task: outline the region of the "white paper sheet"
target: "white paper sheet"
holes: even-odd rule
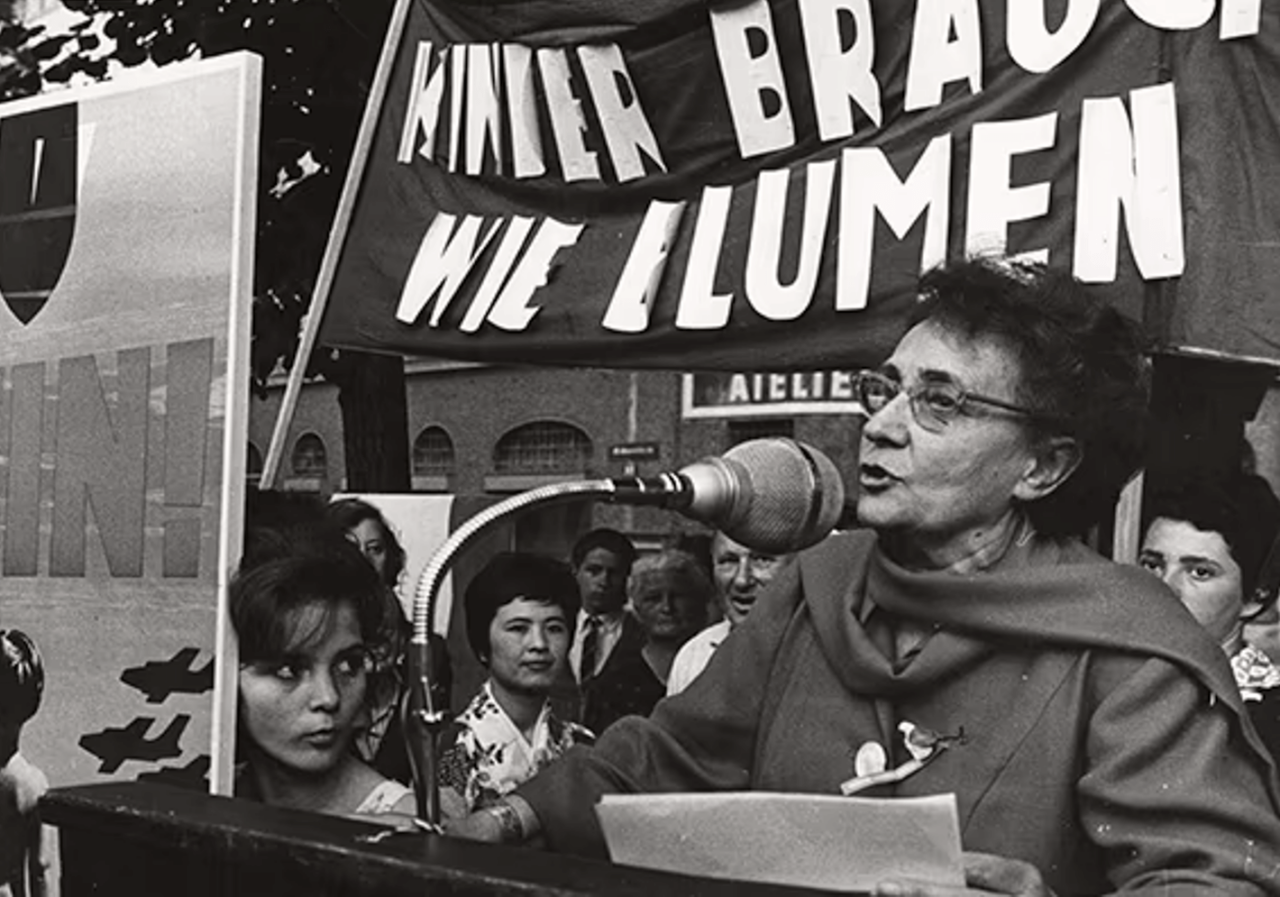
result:
[[[703,876],[788,884],[836,890],[864,890],[887,878],[911,877],[956,887],[963,884],[958,818],[954,793],[915,798],[881,799],[759,792],[699,794],[606,795],[596,808],[613,862]]]

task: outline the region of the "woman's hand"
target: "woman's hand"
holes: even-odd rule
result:
[[[500,821],[491,813],[486,810],[480,810],[464,816],[445,820],[443,825],[445,834],[454,837],[483,842],[498,843],[503,842],[503,828]]]
[[[1054,897],[1052,890],[1045,884],[1037,868],[1026,862],[984,853],[966,852],[962,854],[966,886],[961,888],[935,885],[911,880],[892,880],[879,883],[873,892],[878,897],[961,897],[993,893],[1026,897]]]
[[[521,797],[514,793],[485,808],[445,823],[445,834],[466,839],[498,843],[532,846],[539,846],[543,843],[540,821],[531,806]]]

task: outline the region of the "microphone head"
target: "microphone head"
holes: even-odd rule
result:
[[[834,528],[843,511],[845,496],[843,480],[834,463],[822,451],[790,439],[770,438],[746,441],[733,447],[724,456],[706,459],[679,471],[692,483],[694,498],[685,513],[712,525],[740,543],[758,550],[777,554],[793,552],[816,544]]]

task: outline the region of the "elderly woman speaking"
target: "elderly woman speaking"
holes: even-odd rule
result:
[[[591,807],[601,793],[755,789],[890,797],[952,792],[957,797],[969,890],[1012,894],[1187,893],[1278,893],[1280,826],[1274,769],[1250,726],[1221,651],[1151,576],[1098,557],[1074,538],[1105,513],[1141,459],[1147,371],[1134,326],[1069,276],[1035,265],[975,259],[934,270],[924,276],[915,323],[879,370],[861,373],[857,386],[868,417],[861,434],[858,511],[863,530],[832,536],[780,575],[687,691],[660,703],[649,719],[623,719],[592,749],[575,749],[500,805],[465,819],[455,834],[514,842],[540,833],[552,849],[602,856],[605,847]],[[879,894],[957,893],[911,882],[884,882]]]

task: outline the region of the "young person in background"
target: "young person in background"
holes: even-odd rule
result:
[[[0,897],[43,897],[47,890],[48,859],[36,804],[49,788],[45,775],[18,752],[22,728],[39,710],[44,684],[43,662],[34,642],[23,632],[16,630],[0,630]]]
[[[406,563],[406,554],[391,524],[376,506],[360,498],[343,498],[329,502],[325,512],[326,520],[343,533],[374,569],[385,588],[386,612],[386,631],[378,641],[388,655],[377,659],[377,672],[372,679],[368,718],[362,722],[356,746],[362,757],[384,775],[400,781],[410,781],[412,776],[399,711],[408,677],[405,652],[413,631],[399,590]],[[433,684],[439,706],[447,706],[452,683],[452,671],[445,639],[432,633]]]
[[[505,553],[495,556],[468,585],[464,597],[468,640],[478,661],[490,672],[487,679],[464,711],[453,720],[442,741],[440,757],[441,813],[450,819],[490,806],[576,743],[590,742],[590,732],[574,723],[561,721],[551,709],[549,697],[557,678],[565,673],[574,620],[579,608],[578,586],[568,568],[558,561],[531,554]]]
[[[579,589],[581,608],[575,621],[575,637],[570,656],[570,663],[578,683],[584,685],[603,668],[614,648],[622,641],[640,640],[642,636],[636,621],[625,612],[628,579],[637,554],[634,546],[628,538],[616,530],[601,528],[590,531],[579,538],[571,550],[571,567]]]
[[[393,528],[377,507],[362,499],[354,498],[345,498],[332,501],[326,508],[326,515],[331,522],[345,532],[347,536],[374,568],[381,580],[394,595],[398,592],[399,582],[405,568],[406,554],[397,537]]]
[[[1147,525],[1138,563],[1161,578],[1226,653],[1249,715],[1273,756],[1280,762],[1280,670],[1265,651],[1247,641],[1244,632],[1245,624],[1276,603],[1274,593],[1262,601],[1255,592],[1260,568],[1280,528],[1280,513],[1269,490],[1256,479],[1240,475],[1218,482],[1191,479],[1155,492],[1149,505]]]
[[[414,793],[402,783],[387,778],[357,756],[353,743],[369,713],[370,681],[380,657],[385,657],[388,607],[383,586],[372,568],[345,539],[329,541],[329,557],[307,551],[264,561],[236,576],[230,588],[230,610],[239,650],[238,747],[245,761],[237,778],[237,795],[273,805],[339,815],[415,814]]]

